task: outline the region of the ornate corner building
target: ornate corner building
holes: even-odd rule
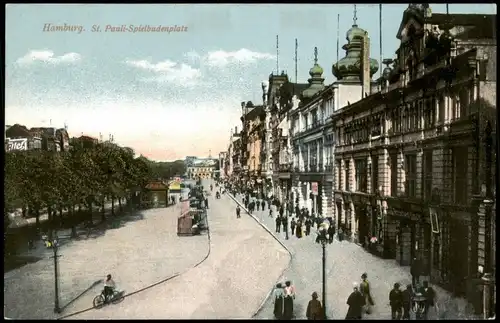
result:
[[[384,60],[384,64],[393,66],[384,68],[380,90],[333,113],[332,119],[335,141],[335,200],[338,225],[351,234],[353,241],[366,246],[371,236],[377,237],[380,244],[376,247],[381,256],[395,259],[402,265],[409,265],[413,257],[420,257],[433,282],[443,286],[459,295],[465,295],[473,292],[472,282],[480,271],[495,273],[493,232],[495,227],[494,206],[496,167],[496,38],[494,34],[496,15],[431,14],[427,8],[410,5],[405,12],[397,37],[401,42],[395,61]]]

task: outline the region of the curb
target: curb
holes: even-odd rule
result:
[[[209,230],[210,225],[207,226],[208,240],[208,251],[206,255],[203,259],[193,266],[187,269],[180,273],[177,273],[162,280],[153,284],[140,289],[122,296],[125,298],[157,286],[179,276],[180,276],[197,267],[207,260],[211,252],[211,241],[210,228]],[[60,320],[80,314],[94,309],[94,306],[89,308],[72,313],[56,318],[56,320]],[[207,211],[207,223],[209,223],[209,217]]]
[[[289,249],[270,229],[256,217],[247,210],[242,203],[235,198],[232,194],[226,192],[227,195],[237,204],[244,210],[246,211],[249,216],[253,218],[256,222],[270,234],[290,255],[290,259],[287,266],[282,272],[276,282],[277,283],[281,282],[282,278],[284,277],[284,273],[290,268],[293,258],[293,253]],[[263,300],[257,309],[251,317],[252,318],[259,314],[262,308],[271,295],[274,290],[274,286],[268,293]]]

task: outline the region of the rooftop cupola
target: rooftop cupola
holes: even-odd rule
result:
[[[324,80],[325,80],[322,76],[323,72],[323,68],[318,64],[318,51],[316,46],[314,49],[314,66],[310,69],[309,73],[311,77],[308,81],[310,86],[301,93],[304,98],[309,98],[313,96],[325,88],[324,84]]]
[[[347,43],[342,47],[346,52],[346,56],[335,63],[332,67],[332,73],[338,80],[342,80],[356,82],[360,82],[362,70],[361,64],[362,60],[361,54],[364,37],[366,37],[367,33],[366,31],[358,27],[357,22],[357,15],[356,4],[354,7],[353,26],[347,31],[346,36]],[[370,76],[373,76],[378,70],[378,64],[377,60],[370,58]]]

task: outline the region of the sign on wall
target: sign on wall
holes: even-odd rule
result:
[[[311,185],[312,194],[314,195],[318,195],[318,183],[316,182],[312,182]]]
[[[13,151],[17,150],[20,151],[24,151],[28,149],[28,143],[27,145],[28,139],[24,138],[22,139],[10,139],[8,143],[7,151]]]

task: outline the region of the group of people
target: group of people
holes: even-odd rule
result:
[[[395,283],[392,290],[389,293],[389,304],[391,308],[391,316],[392,320],[410,320],[410,314],[413,307],[415,311],[418,319],[427,319],[429,308],[435,306],[435,293],[432,287],[430,287],[428,282],[424,281],[421,287],[410,284],[407,285],[405,290],[401,292],[399,283]],[[362,281],[359,285],[357,282],[353,283],[353,291],[347,299],[348,311],[345,319],[360,320],[366,314],[371,314],[372,308],[375,304],[371,295],[370,288],[370,284],[367,279],[367,275],[365,272],[361,277]]]
[[[282,283],[278,283],[274,291],[274,315],[276,319],[292,320],[294,313],[293,307],[296,294],[295,287],[291,283],[291,281],[286,281],[284,285]]]
[[[370,288],[370,284],[366,272],[361,277],[361,283],[355,282],[353,284],[353,291],[347,299],[348,311],[345,319],[357,320],[362,319],[363,314],[371,314],[372,308],[375,304],[372,297]]]

